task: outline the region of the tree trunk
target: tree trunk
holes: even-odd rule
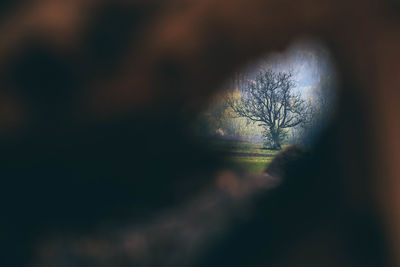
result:
[[[274,127],[270,127],[270,130],[271,146],[272,144],[271,149],[276,150],[280,150],[281,148],[280,138],[279,129],[277,129]]]
[[[280,150],[281,148],[280,140],[278,132],[277,134],[276,132],[273,136],[273,149],[276,150]]]

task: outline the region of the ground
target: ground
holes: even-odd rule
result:
[[[219,151],[226,152],[228,161],[241,171],[249,173],[255,173],[262,172],[267,166],[272,159],[279,151],[270,150],[263,148],[263,143],[255,142],[240,141],[226,140],[217,140],[212,142],[212,146]]]

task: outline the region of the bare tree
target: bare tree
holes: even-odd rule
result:
[[[273,149],[280,149],[288,129],[307,122],[310,117],[310,113],[311,105],[304,100],[300,95],[293,92],[295,85],[292,72],[275,72],[270,69],[266,69],[259,72],[254,79],[246,81],[240,89],[241,95],[240,99],[230,98],[228,102],[233,111],[240,117],[244,117],[254,122],[258,122],[260,126],[265,127],[264,137],[267,145]]]

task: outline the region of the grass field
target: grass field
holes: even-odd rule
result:
[[[252,173],[257,173],[263,171],[272,159],[279,151],[270,150],[263,148],[263,143],[258,143],[242,141],[222,140],[217,141],[213,142],[213,147],[218,150],[224,152],[228,155],[227,160],[235,166],[239,170],[243,172]]]

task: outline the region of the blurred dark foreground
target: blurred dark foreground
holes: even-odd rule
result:
[[[291,1],[232,0],[228,1],[77,1],[48,0],[44,1],[8,1],[0,3],[0,142],[1,212],[0,229],[2,266],[312,266],[400,266],[400,217],[399,208],[400,148],[399,101],[400,67],[398,5],[392,1],[297,0]],[[284,49],[293,40],[304,35],[324,40],[336,58],[342,79],[338,94],[339,104],[334,118],[309,151],[293,146],[279,154],[263,174],[242,176],[224,161],[224,156],[209,150],[191,134],[190,127],[194,119],[229,75],[240,67],[264,53]]]

